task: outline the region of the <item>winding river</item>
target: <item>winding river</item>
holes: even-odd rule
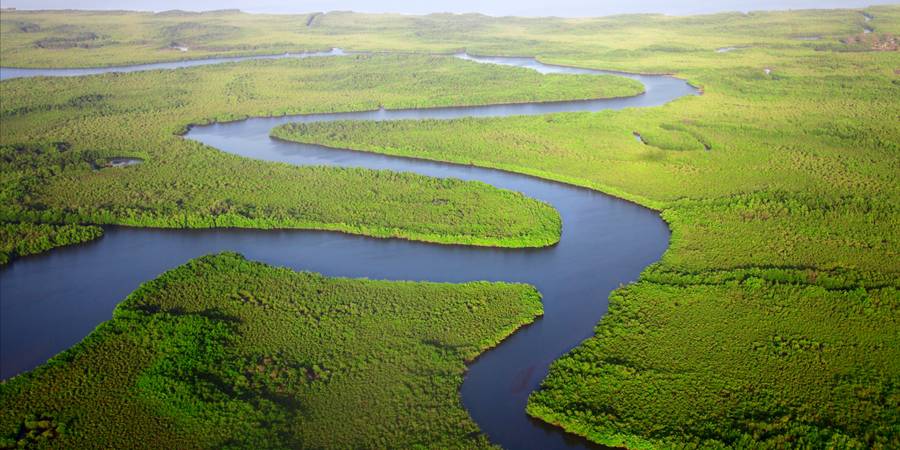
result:
[[[407,171],[433,176],[477,180],[548,202],[560,212],[563,223],[562,240],[554,247],[521,250],[439,245],[390,239],[377,239],[330,232],[292,230],[270,231],[221,229],[205,230],[167,230],[109,227],[101,240],[16,260],[0,270],[0,375],[3,379],[33,368],[84,338],[97,324],[109,319],[114,306],[142,283],[197,256],[222,251],[238,251],[253,260],[333,276],[452,282],[479,280],[524,282],[535,285],[543,295],[545,315],[532,325],[522,329],[472,363],[462,387],[462,402],[491,441],[511,449],[593,448],[592,444],[528,417],[524,411],[529,393],[538,387],[550,363],[591,335],[594,327],[606,311],[608,294],[620,285],[636,280],[642,269],[658,259],[668,246],[669,230],[656,212],[594,191],[507,172],[285,142],[269,138],[269,131],[277,125],[296,121],[438,119],[527,115],[656,106],[699,91],[682,80],[671,77],[614,73],[641,81],[647,89],[643,95],[621,99],[424,109],[392,110],[263,118],[193,127],[185,137],[245,157],[303,165],[324,165]],[[329,52],[258,57],[225,58],[98,69],[1,69],[0,78],[40,76],[74,76],[110,72],[177,68],[261,58],[329,56],[344,54],[339,49]],[[600,74],[611,72],[547,65],[530,58],[482,57],[458,54],[461,59],[531,68],[543,73]]]

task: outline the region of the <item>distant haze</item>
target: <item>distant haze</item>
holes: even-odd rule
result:
[[[634,0],[629,2],[586,0],[504,0],[496,1],[474,0],[384,0],[380,1],[352,0],[311,0],[307,1],[271,0],[122,0],[118,1],[90,0],[2,0],[3,7],[13,7],[21,9],[121,9],[151,11],[181,9],[194,11],[235,8],[250,12],[285,13],[297,13],[321,11],[348,10],[363,12],[392,12],[416,14],[439,12],[475,12],[497,16],[507,15],[530,16],[597,16],[628,13],[663,13],[673,15],[695,14],[728,11],[739,11],[826,8],[859,8],[876,4],[896,4],[900,2],[896,1],[862,0],[777,0],[722,0],[715,2],[707,2],[676,0]]]

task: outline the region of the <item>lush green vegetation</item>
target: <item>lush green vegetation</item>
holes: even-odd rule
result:
[[[897,306],[900,284],[900,79],[900,53],[894,51],[900,29],[900,6],[870,7],[872,36],[862,36],[863,16],[858,10],[804,11],[677,17],[649,15],[588,19],[530,19],[448,15],[410,16],[333,13],[317,16],[310,27],[298,27],[299,18],[237,14],[84,14],[71,19],[56,13],[4,13],[0,49],[5,64],[16,66],[93,65],[225,54],[268,53],[337,46],[355,50],[468,51],[481,54],[533,55],[552,63],[647,72],[673,72],[704,89],[705,94],[658,108],[599,113],[440,122],[312,125],[275,130],[279,136],[388,153],[502,168],[602,190],[662,211],[673,230],[672,246],[659,264],[647,270],[639,283],[617,292],[596,336],[557,363],[529,406],[529,413],[599,442],[640,447],[785,447],[789,446],[895,448],[900,446]],[[45,130],[39,124],[61,110],[47,107],[40,121],[20,122],[4,117],[4,143],[69,139],[86,130],[103,130],[108,156],[148,156],[129,149],[150,148],[160,163],[182,162],[192,154],[221,165],[233,159],[168,137],[182,125],[226,114],[277,114],[289,107],[351,109],[376,107],[377,100],[362,105],[317,84],[305,84],[303,95],[265,77],[255,96],[213,98],[224,89],[210,80],[233,66],[155,75],[165,87],[144,88],[150,78],[108,77],[92,91],[61,81],[42,81],[86,95],[104,92],[106,82],[142,81],[129,87],[146,102],[180,99],[192,108],[134,125],[106,117]],[[403,57],[381,64],[359,64],[391,74],[372,86],[400,76],[404,81],[387,89],[413,85],[405,75],[413,66],[393,72]],[[172,33],[192,33],[192,49],[183,53],[167,49],[173,38],[161,30],[174,26]],[[149,181],[159,169],[150,157],[146,164],[118,171],[100,170],[97,179],[140,170]],[[172,127],[164,139],[150,140],[133,132],[149,123]],[[155,191],[201,195],[186,177]],[[62,50],[34,42],[56,38],[84,42]],[[321,79],[352,91],[359,80],[333,77],[333,70]],[[36,412],[29,429],[54,430],[56,423]],[[61,187],[44,195],[48,200],[72,190]],[[54,106],[76,97],[60,92]],[[649,145],[635,142],[632,132],[640,133]],[[450,80],[434,78],[416,89]],[[269,85],[278,86],[272,95],[260,95]],[[8,127],[21,137],[7,142]],[[247,65],[260,72],[271,63]],[[715,53],[721,47],[740,47],[728,53]],[[68,19],[74,29],[56,30]],[[327,63],[279,63],[302,66]],[[210,90],[194,87],[201,80]]]
[[[0,26],[0,57],[6,67],[87,67],[250,54],[276,54],[306,50],[325,50],[335,47],[357,50],[452,52],[464,49],[480,54],[550,55],[555,53],[603,60],[605,66],[634,67],[628,58],[673,55],[685,63],[707,58],[705,53],[723,47],[760,45],[785,49],[860,51],[870,49],[875,43],[896,42],[897,6],[877,6],[864,10],[875,18],[866,24],[860,10],[833,10],[809,12],[776,12],[730,13],[691,17],[673,17],[651,14],[597,18],[497,18],[474,14],[433,14],[425,16],[390,14],[370,15],[336,11],[318,15],[310,26],[305,26],[310,16],[249,14],[232,11],[194,13],[173,11],[160,13],[114,12],[4,11]],[[655,67],[664,73],[675,69],[663,59]],[[743,52],[739,51],[719,57],[735,62]],[[864,24],[874,30],[870,36],[862,36]]]
[[[0,223],[0,264],[5,264],[15,257],[39,253],[58,247],[68,245],[85,242],[101,237],[103,233],[102,228],[95,226],[85,226],[72,224],[64,225],[38,224],[32,223]]]
[[[641,283],[617,292],[611,297],[611,310],[597,330],[597,335],[556,363],[542,388],[531,396],[529,413],[600,442],[615,442],[631,448],[684,447],[890,449],[900,445],[898,386],[900,367],[900,296],[895,288],[831,290],[812,284],[786,284],[749,276],[741,281],[674,284],[660,283],[651,274]]]
[[[0,166],[0,220],[22,222],[111,224],[164,227],[193,227],[311,228],[446,243],[536,248],[558,242],[560,231],[559,215],[548,205],[479,183],[434,179],[410,174],[317,167],[300,168],[247,160],[178,137],[188,124],[232,120],[252,116],[376,109],[553,100],[639,93],[640,85],[614,77],[545,77],[527,70],[483,65],[444,57],[379,55],[300,60],[260,61],[174,71],[161,71],[62,79],[21,79],[2,82]],[[140,157],[144,163],[128,167],[108,167],[111,157]]]
[[[233,253],[198,258],[143,285],[116,308],[113,319],[101,325],[82,342],[33,371],[0,384],[0,447],[71,448],[112,447],[170,448],[478,448],[491,446],[461,406],[458,391],[467,362],[541,314],[540,295],[527,285],[479,282],[464,284],[394,282],[330,278],[252,263]]]
[[[543,60],[556,63],[651,72],[673,71],[704,89],[704,96],[682,99],[661,108],[509,118],[380,123],[343,122],[279,127],[273,133],[282,138],[383,153],[499,168],[594,188],[661,210],[673,231],[671,249],[636,285],[615,293],[609,314],[598,327],[596,336],[554,365],[542,389],[531,400],[528,413],[601,443],[634,447],[775,447],[894,448],[900,445],[900,377],[897,311],[900,281],[900,101],[896,68],[900,66],[898,53],[843,47],[837,37],[860,25],[862,15],[848,10],[677,18],[615,18],[619,30],[607,31],[585,19],[583,30],[560,31],[538,51]],[[889,34],[900,30],[896,7],[871,10],[876,30]],[[751,47],[725,54],[713,52],[709,45]],[[825,36],[821,41],[798,41],[784,35],[787,28],[796,36]],[[515,53],[518,42],[512,39],[501,52]],[[671,25],[665,33],[652,25],[662,19]],[[629,35],[627,42],[613,42],[620,32]],[[711,27],[721,30],[717,38],[709,39]],[[634,140],[633,132],[640,133],[647,145]],[[764,31],[749,37],[750,26]]]

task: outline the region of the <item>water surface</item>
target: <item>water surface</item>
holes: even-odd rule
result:
[[[69,68],[65,69],[53,68],[28,68],[0,67],[0,80],[16,78],[26,78],[42,76],[55,77],[71,77],[102,74],[107,73],[126,73],[153,70],[167,70],[249,60],[294,58],[301,59],[312,57],[339,56],[345,54],[339,49],[333,49],[329,51],[315,52],[287,53],[275,55],[263,55],[228,57],[196,59],[135,65],[86,68]],[[187,47],[172,47],[183,52],[187,51]]]

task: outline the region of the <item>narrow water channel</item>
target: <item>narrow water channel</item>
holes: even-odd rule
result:
[[[294,121],[440,119],[541,114],[655,106],[699,92],[684,81],[666,76],[647,76],[616,73],[640,80],[647,89],[643,95],[621,99],[426,109],[393,110],[264,118],[193,127],[185,137],[245,157],[303,165],[322,165],[408,171],[431,176],[476,180],[546,201],[560,212],[563,222],[562,240],[554,247],[521,250],[449,246],[312,231],[200,230],[159,230],[113,227],[98,241],[17,260],[0,270],[0,377],[5,378],[33,368],[82,339],[98,324],[110,318],[113,307],[140,284],[196,256],[223,251],[238,251],[252,260],[335,276],[455,282],[478,280],[526,282],[535,285],[543,295],[545,315],[473,362],[462,386],[462,402],[491,441],[511,449],[592,448],[589,442],[528,418],[524,411],[527,398],[545,376],[550,363],[588,337],[606,310],[610,291],[637,278],[642,269],[659,258],[668,245],[669,231],[656,212],[586,189],[500,171],[284,142],[268,137],[272,127]],[[546,65],[529,58],[478,57],[462,54],[454,56],[479,62],[527,67],[545,73],[601,74],[610,72]],[[17,76],[74,75],[64,69],[42,69]],[[167,63],[166,68],[189,67],[197,62]],[[258,57],[218,59],[219,63]],[[338,49],[317,56],[342,54]],[[90,70],[123,71],[123,67]]]

